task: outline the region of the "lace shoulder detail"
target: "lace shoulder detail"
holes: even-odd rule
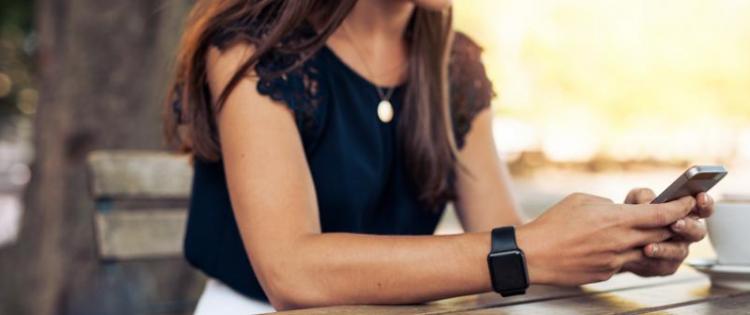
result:
[[[259,79],[257,86],[257,90],[260,94],[265,95],[278,102],[284,103],[294,112],[298,127],[306,145],[312,143],[322,122],[323,109],[321,105],[324,98],[323,91],[320,87],[320,70],[314,59],[308,60],[300,65],[289,70],[285,71],[298,62],[301,57],[295,54],[287,54],[274,52],[261,57],[255,68],[256,73]]]
[[[476,43],[463,33],[456,32],[449,62],[450,98],[457,147],[462,148],[465,142],[465,137],[471,129],[471,125],[476,115],[483,110],[489,107],[495,95],[492,84],[487,75],[481,59],[482,48]]]
[[[311,26],[305,25],[283,38],[280,45],[261,56],[254,67],[255,72],[258,78],[257,90],[260,94],[268,96],[273,100],[284,104],[292,110],[306,150],[311,150],[315,143],[321,128],[325,110],[322,105],[325,99],[324,90],[320,86],[321,81],[319,64],[315,58],[316,54],[306,55],[296,52],[291,52],[284,47],[294,47],[299,46],[316,35]],[[258,29],[251,26],[229,28],[213,37],[212,43],[221,49],[239,38],[252,38],[259,35]],[[256,34],[246,33],[255,30]]]

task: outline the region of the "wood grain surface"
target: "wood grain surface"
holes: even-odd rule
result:
[[[750,314],[750,292],[712,286],[708,278],[687,267],[683,267],[673,276],[657,278],[642,278],[629,274],[620,274],[605,282],[578,287],[532,286],[526,295],[505,298],[493,293],[474,295],[438,301],[422,305],[390,306],[342,306],[281,312],[280,314],[316,314],[320,315],[343,314],[419,314],[423,315],[448,314],[644,314],[648,313],[659,314]]]
[[[186,199],[189,195],[193,170],[187,155],[174,154],[156,151],[144,151],[123,150],[119,151],[97,151],[90,154],[87,162],[90,173],[91,191],[95,199],[108,198],[179,199]]]

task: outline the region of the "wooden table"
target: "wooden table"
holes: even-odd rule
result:
[[[683,267],[675,275],[661,278],[642,278],[629,274],[618,275],[605,282],[574,288],[564,288],[544,286],[532,286],[526,295],[504,298],[494,293],[490,293],[443,300],[423,305],[395,306],[344,306],[299,310],[279,314],[462,314],[710,314],[714,315],[731,314],[750,314],[750,291],[711,286],[709,279],[688,267]]]

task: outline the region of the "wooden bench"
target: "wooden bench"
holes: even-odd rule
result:
[[[89,185],[94,204],[93,218],[94,236],[93,242],[97,252],[92,297],[97,296],[87,303],[95,313],[128,314],[192,314],[207,279],[198,271],[189,266],[182,256],[182,247],[186,224],[187,210],[193,171],[187,156],[158,151],[94,151],[88,157]]]
[[[182,244],[187,216],[186,211],[193,171],[187,156],[160,152],[138,151],[99,151],[89,154],[90,186],[96,209],[94,218],[97,246],[100,258],[104,260],[119,260],[173,257],[180,256],[182,252]]]

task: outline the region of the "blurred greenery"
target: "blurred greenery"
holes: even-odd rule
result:
[[[33,58],[35,51],[35,37],[33,27],[33,17],[34,1],[24,0],[1,0],[0,5],[0,133],[4,133],[9,124],[10,119],[23,115],[30,115],[35,112],[37,93],[35,86],[34,74],[36,70]]]
[[[9,26],[16,27],[26,32],[32,31],[32,21],[33,1],[25,0],[3,0],[0,4],[0,28],[5,28]]]

